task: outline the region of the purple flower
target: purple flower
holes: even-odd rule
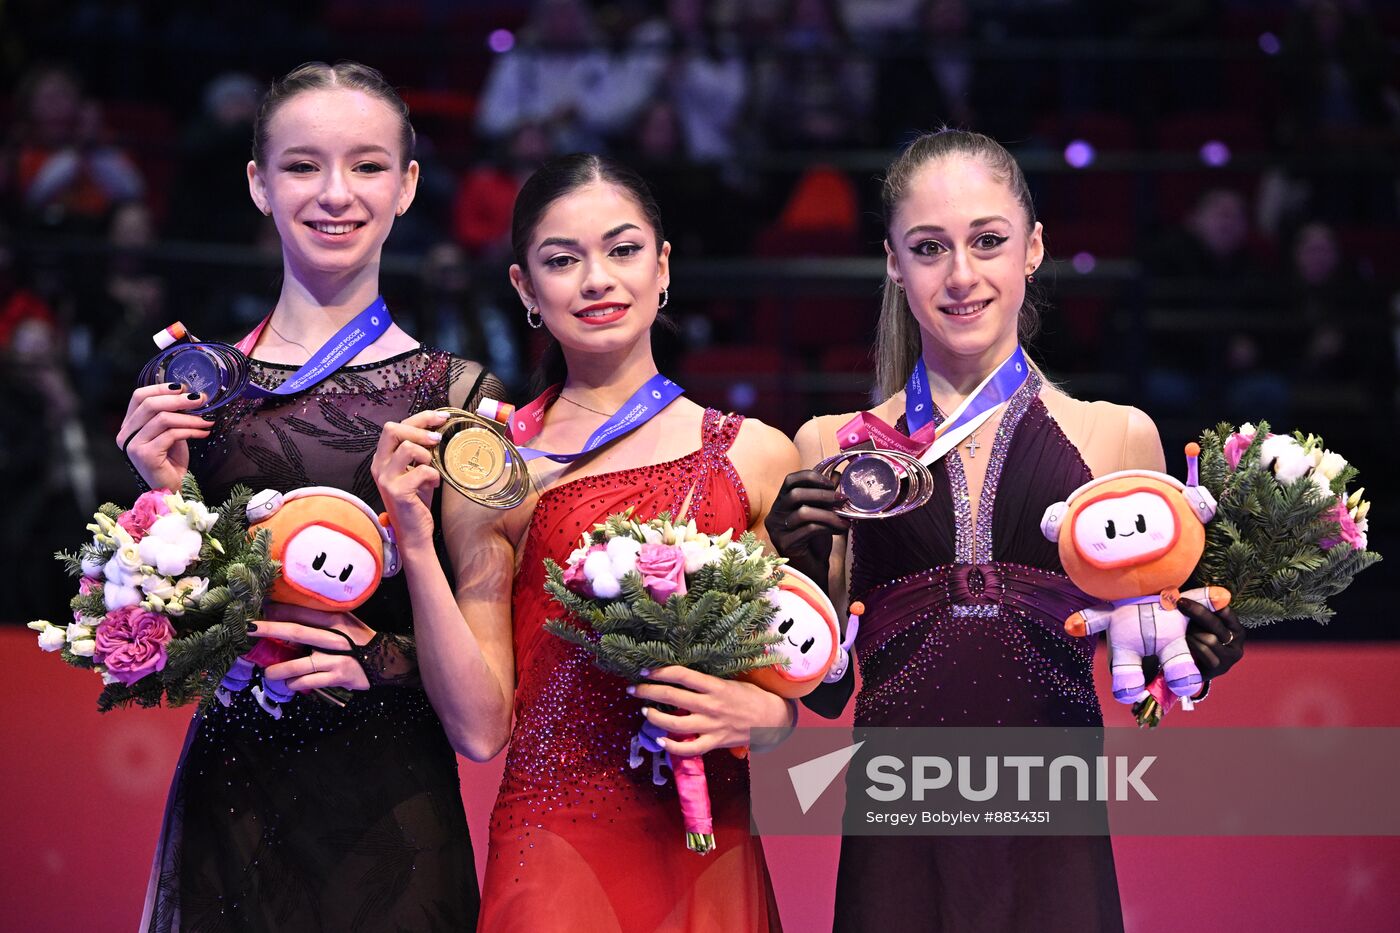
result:
[[[94,661],[104,665],[113,678],[129,686],[149,674],[163,669],[167,661],[166,647],[176,634],[165,615],[148,611],[138,606],[129,606],[108,612],[97,628]]]

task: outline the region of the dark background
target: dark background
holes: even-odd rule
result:
[[[1372,500],[1371,547],[1392,553],[1400,530],[1392,488],[1400,328],[1400,6],[1357,0],[783,0],[628,2],[449,3],[444,0],[215,4],[29,1],[0,4],[0,485],[7,497],[0,558],[19,584],[3,615],[16,622],[54,613],[72,589],[48,554],[70,545],[98,501],[130,501],[135,489],[112,439],[154,331],[178,318],[203,337],[237,339],[272,307],[281,268],[275,232],[246,198],[251,113],[266,82],[308,59],[358,59],[381,69],[408,99],[419,135],[420,195],[385,247],[384,291],[397,317],[416,337],[488,362],[523,400],[536,347],[507,281],[509,208],[521,180],[547,155],[583,148],[611,152],[635,164],[655,187],[674,248],[670,311],[679,333],[660,339],[663,364],[699,401],[750,413],[791,432],[810,415],[864,407],[883,271],[878,175],[912,133],[946,124],[984,131],[1007,143],[1028,173],[1051,259],[1038,278],[1050,308],[1031,350],[1073,395],[1139,405],[1158,422],[1174,473],[1182,443],[1216,422],[1267,419],[1277,428],[1314,431],[1359,467]],[[1383,563],[1336,601],[1336,623],[1280,623],[1257,638],[1392,638],[1390,574]]]

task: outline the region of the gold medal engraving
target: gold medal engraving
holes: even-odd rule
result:
[[[450,439],[442,458],[447,471],[458,482],[467,488],[476,491],[488,489],[499,481],[504,471],[506,455],[504,444],[499,434],[487,428],[471,427],[458,432]]]
[[[434,464],[448,484],[462,495],[483,506],[500,509],[511,509],[525,500],[530,480],[522,456],[497,422],[460,409],[443,408],[449,419],[438,429],[443,439],[432,451]]]

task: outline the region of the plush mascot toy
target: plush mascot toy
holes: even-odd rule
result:
[[[786,664],[756,669],[746,673],[741,677],[785,698],[799,698],[811,692],[828,678],[835,666],[840,669],[835,679],[839,680],[848,663],[849,644],[842,645],[835,609],[829,598],[809,577],[783,564],[783,578],[778,587],[768,592],[768,600],[776,607],[769,631],[781,636],[781,640],[769,649],[785,657]]]
[[[1144,656],[1156,655],[1168,689],[1177,696],[1189,697],[1199,692],[1203,681],[1185,641],[1187,619],[1176,607],[1182,595],[1215,610],[1228,606],[1232,594],[1220,587],[1211,586],[1179,592],[1200,560],[1205,544],[1204,524],[1213,518],[1217,506],[1209,491],[1198,483],[1198,444],[1187,444],[1188,480],[1185,484],[1169,475],[1152,471],[1128,470],[1104,475],[1078,488],[1065,501],[1050,506],[1042,520],[1042,531],[1049,540],[1057,543],[1063,568],[1076,587],[1105,602],[1070,615],[1064,629],[1075,637],[1109,631],[1113,694],[1120,703],[1132,704],[1149,696],[1142,664]]]
[[[283,494],[270,489],[260,492],[247,502],[249,535],[265,530],[269,532],[271,557],[281,563],[281,572],[268,591],[267,599],[332,613],[358,609],[377,589],[381,579],[398,573],[399,563],[393,535],[386,516],[376,514],[359,497],[332,487],[305,487]],[[251,651],[236,661],[215,695],[227,706],[231,692],[249,687],[254,670],[307,654],[306,647],[265,638]],[[293,698],[283,682],[264,679],[263,685],[251,688],[260,705],[274,717],[281,718],[280,704]]]

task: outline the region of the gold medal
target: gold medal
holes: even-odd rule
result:
[[[474,491],[486,490],[496,484],[504,473],[507,456],[503,439],[494,430],[472,426],[459,431],[448,442],[442,458],[446,471],[463,486]]]
[[[433,463],[446,482],[465,497],[490,508],[509,509],[523,502],[528,492],[529,478],[523,458],[497,421],[461,409],[441,408],[450,418],[438,429],[443,438],[432,451]]]

